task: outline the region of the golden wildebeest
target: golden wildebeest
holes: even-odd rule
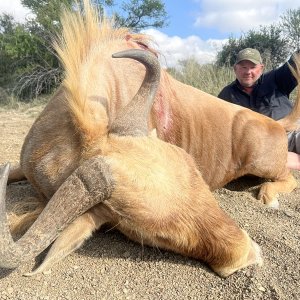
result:
[[[134,58],[145,64],[147,69],[145,79],[136,96],[119,113],[108,129],[107,119],[101,134],[93,142],[93,146],[89,149],[93,155],[89,158],[82,160],[79,167],[61,184],[37,219],[22,238],[14,243],[5,217],[5,188],[9,169],[8,164],[4,169],[1,181],[2,195],[0,211],[0,267],[13,268],[38,254],[55,241],[41,266],[27,276],[39,273],[80,246],[85,239],[104,224],[109,223],[132,239],[141,243],[166,249],[205,261],[221,276],[225,277],[242,268],[252,264],[262,264],[262,259],[259,246],[249,238],[248,234],[242,230],[221,210],[196,166],[193,159],[182,149],[154,137],[148,136],[148,118],[160,78],[160,68],[157,58],[149,52],[139,49],[122,52],[114,56]],[[88,130],[79,115],[73,110],[73,121],[84,131]],[[68,103],[72,103],[74,95],[72,90],[66,87]]]
[[[103,216],[105,209],[98,211],[109,198],[121,201],[114,213],[127,211],[127,205],[140,209],[138,199],[145,201],[144,213],[150,213],[149,221],[153,212],[161,218],[159,223],[149,227],[153,232],[145,232],[141,225],[143,241],[205,260],[221,275],[225,276],[247,264],[261,261],[258,246],[251,241],[246,234],[229,221],[230,232],[233,240],[228,248],[215,237],[211,240],[199,232],[212,229],[203,225],[208,210],[200,200],[198,207],[192,200],[205,198],[214,208],[212,218],[218,224],[227,223],[228,218],[220,211],[204,182],[213,190],[242,175],[251,174],[273,180],[263,184],[258,197],[269,206],[278,206],[276,195],[280,192],[291,192],[297,183],[286,166],[287,152],[287,140],[284,127],[277,122],[244,108],[223,101],[196,89],[178,82],[162,69],[157,90],[149,88],[154,78],[147,76],[138,97],[142,103],[149,94],[154,100],[150,114],[140,112],[141,105],[130,105],[145,76],[145,66],[128,57],[122,60],[112,59],[112,54],[125,49],[144,49],[145,53],[158,54],[148,47],[148,39],[145,35],[132,34],[126,29],[114,29],[108,20],[98,21],[97,15],[86,1],[84,14],[67,12],[63,18],[63,30],[61,38],[55,47],[65,68],[65,78],[62,85],[35,122],[27,136],[22,149],[19,168],[12,170],[9,175],[9,182],[24,178],[28,179],[48,205],[57,212],[65,209],[55,207],[61,198],[69,204],[74,200],[76,213],[71,213],[62,220],[61,228],[76,218],[73,224],[85,224],[87,229],[76,233],[79,237],[67,252],[73,251],[94,230],[107,221],[114,223],[112,214]],[[193,162],[187,154],[175,147],[151,137],[140,137],[141,145],[135,141],[134,127],[143,128],[143,135],[155,128],[158,138],[182,148],[193,157]],[[170,227],[165,230],[173,230],[177,222],[182,226],[171,242],[168,236],[145,236],[158,233],[165,221]],[[112,180],[111,184],[106,183],[94,192],[98,195],[103,190],[104,196],[98,199],[93,193],[94,189],[85,176],[106,181],[106,177]],[[66,198],[77,177],[83,182],[83,194],[77,196],[77,190]],[[219,262],[214,261],[219,253],[215,247],[220,247],[235,258],[220,258]],[[33,225],[42,224],[49,213],[47,208]],[[121,231],[136,240],[135,233],[123,227]],[[286,128],[295,121],[290,116],[284,119]],[[19,242],[28,250],[27,237],[29,232]],[[98,200],[83,206],[85,196]],[[144,215],[138,209],[132,216],[140,220]],[[194,241],[204,245],[200,256]],[[30,252],[31,257],[42,251],[37,247]],[[163,201],[159,201],[159,189],[167,191],[162,193]],[[61,246],[53,245],[56,256]],[[18,255],[17,261],[14,266],[24,259],[22,255]],[[201,171],[204,181],[195,169],[195,165]],[[49,251],[49,264],[55,258]],[[54,232],[51,240],[56,239],[58,232]],[[297,105],[292,114],[298,116]],[[69,234],[60,234],[63,241]],[[148,192],[139,194],[142,187]],[[115,190],[123,192],[115,197]],[[194,181],[201,186],[189,185]],[[171,198],[173,202],[167,202],[172,190]],[[59,236],[55,244],[61,245]],[[72,230],[72,224],[64,230]],[[236,252],[234,244],[241,250]],[[25,227],[26,217],[21,225]],[[165,178],[166,173],[172,183]],[[183,215],[181,223],[177,220]],[[186,235],[185,228],[191,232]],[[9,253],[10,246],[4,252]],[[90,169],[90,174],[83,174]],[[135,199],[128,204],[128,199]]]

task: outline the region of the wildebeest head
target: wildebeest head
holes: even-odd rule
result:
[[[106,158],[102,156],[99,156],[86,161],[69,176],[52,197],[43,211],[38,218],[26,233],[20,239],[15,242],[12,237],[10,232],[6,215],[5,199],[7,179],[9,171],[9,164],[7,164],[0,170],[0,263],[0,267],[9,268],[14,268],[19,266],[23,262],[36,256],[51,244],[59,235],[61,231],[77,217],[95,205],[109,198],[114,188],[114,174],[110,171],[110,166]],[[122,136],[138,136],[147,135],[148,131],[147,124],[148,117],[158,85],[160,77],[160,67],[157,58],[149,52],[143,50],[133,49],[120,52],[112,55],[117,58],[131,58],[141,62],[146,68],[146,74],[143,82],[139,90],[130,103],[122,109],[117,117],[112,124],[108,134],[112,134]]]

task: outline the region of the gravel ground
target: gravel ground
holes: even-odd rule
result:
[[[251,237],[261,246],[264,257],[264,264],[261,268],[250,267],[236,273],[225,279],[221,279],[207,268],[203,263],[168,252],[154,248],[142,246],[130,241],[120,233],[103,229],[95,234],[84,246],[48,271],[33,277],[24,277],[23,274],[31,270],[43,258],[44,252],[34,261],[29,261],[17,269],[10,272],[0,268],[0,299],[100,299],[221,299],[300,299],[300,200],[300,189],[295,190],[292,194],[281,195],[279,210],[268,209],[255,199],[261,181],[255,178],[243,178],[214,193],[223,209],[232,216],[241,227],[248,231]],[[0,111],[0,164],[7,162],[17,163],[23,139],[40,109],[33,109],[24,111],[18,110]],[[28,183],[11,184],[7,190],[7,204],[35,194]],[[300,183],[299,172],[294,173]]]

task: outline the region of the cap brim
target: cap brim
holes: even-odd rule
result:
[[[249,61],[257,65],[262,63],[263,62],[254,59],[248,58],[250,59],[246,58],[242,58],[244,59],[241,59],[235,62],[237,63],[234,64],[237,64],[241,62],[242,61],[246,61],[244,60]]]

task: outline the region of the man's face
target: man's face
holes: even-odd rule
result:
[[[247,60],[243,60],[234,66],[234,71],[236,75],[236,77],[242,86],[246,87],[250,87],[254,85],[255,83],[263,73],[264,65],[262,64],[257,64],[257,65],[252,62]]]

